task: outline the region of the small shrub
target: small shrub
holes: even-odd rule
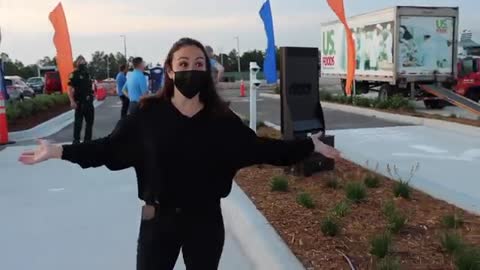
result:
[[[462,226],[463,224],[463,219],[458,215],[456,214],[452,214],[454,215],[447,215],[442,218],[442,223],[445,228],[450,229],[456,229]]]
[[[6,106],[6,110],[7,120],[8,122],[12,122],[17,119],[19,118],[20,114],[19,110],[18,110],[17,106],[9,104]]]
[[[67,95],[65,94],[52,94],[50,96],[56,105],[64,105],[69,104],[69,99]]]
[[[334,218],[330,217],[326,217],[321,223],[321,230],[324,236],[334,237],[335,236],[339,233],[339,226]]]
[[[372,175],[367,175],[364,180],[365,185],[369,188],[378,188],[380,185],[380,180],[376,175],[370,174]]]
[[[261,121],[258,121],[256,127],[258,129],[262,127],[266,127],[266,126],[265,122]]]
[[[301,205],[308,209],[313,209],[315,206],[315,204],[311,196],[307,193],[300,193],[297,197],[297,202]]]
[[[257,130],[262,127],[266,127],[266,126],[265,122],[261,121],[257,121],[257,122],[256,126]],[[250,126],[250,119],[246,118],[247,119],[243,119],[243,123],[247,126]]]
[[[271,191],[278,192],[287,192],[289,187],[288,179],[284,176],[274,176],[271,182]]]
[[[467,247],[462,251],[458,253],[455,257],[455,264],[458,270],[480,270],[480,250],[476,247]]]
[[[333,178],[328,179],[326,183],[326,186],[329,188],[333,189],[337,189],[339,186],[339,182],[337,178],[335,177],[331,177]]]
[[[391,237],[389,233],[386,232],[382,234],[374,237],[371,241],[371,248],[370,253],[378,258],[385,258],[386,256],[389,252],[391,244]]]
[[[463,240],[459,234],[455,233],[445,233],[442,235],[441,242],[443,247],[449,254],[453,254],[459,252],[463,249],[465,245]]]
[[[377,264],[376,270],[400,270],[400,264],[398,260],[398,259],[395,258],[390,256],[388,256],[384,258]]]
[[[401,197],[405,199],[410,199],[411,188],[409,184],[409,182],[401,180],[400,180],[394,184],[394,193],[395,197]]]
[[[275,94],[280,94],[281,92],[279,85],[276,85],[274,91]]]
[[[352,104],[352,99],[351,97],[341,96],[336,96],[336,99],[338,103],[345,104]]]
[[[373,103],[371,99],[363,97],[354,97],[353,101],[356,106],[364,107],[368,108],[372,107],[372,103]]]
[[[392,97],[391,97],[389,101],[390,101],[390,109],[407,109],[409,106],[409,101],[408,99],[403,97],[403,96],[396,95]]]
[[[347,184],[346,189],[346,195],[348,199],[355,203],[359,203],[365,199],[366,197],[366,190],[365,186],[361,183],[357,182],[351,182]]]
[[[388,109],[390,106],[390,104],[388,100],[383,100],[385,101],[376,101],[374,105],[375,105],[375,108],[382,109]]]
[[[457,115],[455,113],[451,113],[449,117],[452,118],[457,118]]]
[[[397,211],[396,211],[388,217],[388,223],[389,223],[388,227],[391,232],[397,234],[395,233],[399,233],[405,226],[407,219],[405,215]]]
[[[393,170],[388,163],[387,167],[387,171],[388,173],[392,178],[397,180],[397,182],[394,186],[394,195],[397,197],[402,197],[406,199],[410,199],[411,191],[410,182],[413,177],[417,171],[418,171],[420,166],[418,162],[415,166],[412,166],[408,179],[405,180],[403,177],[401,177],[396,166],[393,166]]]
[[[333,208],[333,212],[335,216],[340,217],[345,217],[350,211],[350,206],[348,202],[344,201],[343,201],[339,203]]]
[[[34,107],[33,103],[28,100],[24,100],[26,101],[20,101],[16,103],[16,106],[19,112],[19,117],[22,118],[27,118],[34,114]]]
[[[397,211],[396,207],[393,201],[391,200],[384,204],[382,211],[385,217],[389,218],[390,217],[394,215]]]
[[[324,91],[320,91],[320,100],[325,101],[331,101],[333,100],[333,96],[330,92]]]

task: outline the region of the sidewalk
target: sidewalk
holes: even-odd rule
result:
[[[123,269],[128,270],[135,269],[136,243],[139,227],[141,202],[137,198],[137,189],[134,171],[110,172],[105,168],[82,170],[76,165],[60,161],[51,161],[32,167],[25,167],[17,162],[16,158],[21,151],[29,147],[8,147],[0,153],[0,169],[3,181],[0,182],[0,212],[3,218],[0,233],[0,269],[22,269],[55,270],[65,269],[78,270]],[[251,262],[230,230],[230,220],[226,220],[226,241],[220,269],[230,269],[235,270],[254,269]],[[180,259],[177,266],[178,270],[185,269]]]

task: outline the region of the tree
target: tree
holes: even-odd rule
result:
[[[264,54],[262,51],[258,50],[255,50],[251,51],[245,51],[241,58],[241,67],[242,71],[248,71],[250,62],[256,62],[263,71]]]
[[[38,65],[41,66],[56,66],[56,57],[50,58],[49,56],[45,56],[45,57],[37,62]]]
[[[4,71],[6,76],[19,76],[25,79],[36,76],[37,74],[37,65],[31,65],[25,66],[21,61],[17,60],[13,60],[7,55],[9,54],[2,53],[0,56],[1,57],[5,60],[4,65]]]
[[[119,70],[119,66],[125,62],[125,58],[123,54],[119,52],[115,53],[116,54],[110,53],[106,53],[102,51],[97,51],[92,54],[92,58],[88,65],[88,69],[91,76],[95,79],[99,80],[103,80],[107,78],[107,75],[112,78],[114,78]]]
[[[225,70],[229,72],[233,72],[238,71],[238,53],[234,48],[227,56],[226,58],[224,55],[224,64]]]

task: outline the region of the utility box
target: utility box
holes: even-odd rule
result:
[[[319,98],[319,52],[318,48],[285,47],[280,47],[281,61],[280,72],[281,102],[281,129],[283,138],[287,140],[305,138],[311,134],[326,130],[323,111]],[[334,160],[325,157],[319,154],[314,154],[310,158],[295,166],[294,173],[309,176],[316,172],[334,169]],[[320,140],[329,145],[334,146],[334,136],[325,136]]]

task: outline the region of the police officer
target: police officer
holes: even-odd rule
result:
[[[84,141],[85,142],[91,141],[92,137],[92,131],[94,120],[94,114],[92,81],[87,69],[87,64],[85,59],[83,56],[79,56],[76,60],[76,69],[71,74],[69,78],[69,96],[71,103],[71,107],[75,110],[74,133],[74,139],[73,143],[76,144],[80,143],[80,135],[82,129],[83,119],[85,119],[86,125]]]

